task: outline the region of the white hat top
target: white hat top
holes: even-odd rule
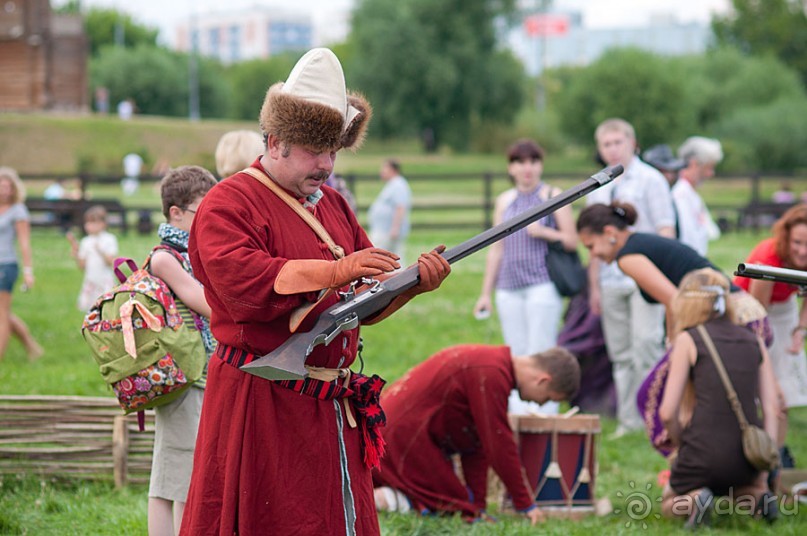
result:
[[[309,101],[318,103],[335,109],[345,117],[347,106],[346,86],[342,67],[337,57],[329,48],[314,48],[301,57],[294,67],[280,91]]]

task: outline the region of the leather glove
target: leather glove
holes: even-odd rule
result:
[[[314,259],[295,260],[288,260],[283,266],[275,279],[274,286],[275,291],[279,294],[285,295],[317,291],[328,288],[335,289],[340,288],[353,281],[365,276],[375,276],[401,268],[396,254],[380,248],[368,248],[353,253],[335,261],[318,260]]]
[[[446,248],[445,245],[440,245],[430,252],[421,254],[417,261],[419,276],[419,283],[411,289],[403,293],[410,298],[422,293],[429,292],[437,289],[449,274],[451,270],[450,264],[440,253],[444,252]]]
[[[362,325],[372,325],[386,318],[402,307],[416,295],[434,290],[438,288],[451,271],[450,264],[439,254],[446,250],[445,245],[440,245],[430,252],[421,254],[417,262],[419,277],[419,283],[415,286],[394,298],[386,308],[373,317],[362,321]]]

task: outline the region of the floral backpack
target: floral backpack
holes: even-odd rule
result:
[[[125,413],[138,412],[171,402],[193,383],[201,378],[207,358],[200,332],[186,324],[178,310],[174,295],[162,280],[150,274],[148,270],[152,255],[159,250],[171,252],[182,264],[186,262],[176,250],[163,244],[155,247],[139,269],[132,259],[116,259],[114,269],[121,284],[99,297],[84,319],[82,333],[92,352],[104,381],[110,385]],[[125,262],[133,272],[127,279],[119,268]],[[139,417],[142,426],[143,413]]]

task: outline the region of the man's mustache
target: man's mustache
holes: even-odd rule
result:
[[[327,180],[330,174],[326,172],[317,172],[319,173],[312,174],[308,176],[309,179],[313,179],[322,181]]]

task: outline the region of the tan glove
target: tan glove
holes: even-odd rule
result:
[[[314,259],[296,260],[290,260],[283,266],[275,279],[274,288],[277,293],[285,295],[317,291],[328,288],[336,289],[364,276],[375,276],[401,268],[398,262],[399,257],[393,253],[380,248],[367,248],[353,253],[335,261],[318,260]]]
[[[439,254],[446,250],[445,245],[440,245],[430,252],[421,254],[417,262],[419,277],[419,283],[415,286],[394,298],[386,308],[373,317],[361,322],[365,325],[372,325],[386,318],[402,307],[415,296],[422,293],[432,291],[438,288],[451,271],[450,265],[446,259]]]
[[[421,254],[417,261],[419,276],[419,283],[402,294],[411,298],[421,293],[430,292],[437,289],[449,274],[451,270],[450,263],[440,254],[446,250],[445,245],[439,245],[430,252]]]

